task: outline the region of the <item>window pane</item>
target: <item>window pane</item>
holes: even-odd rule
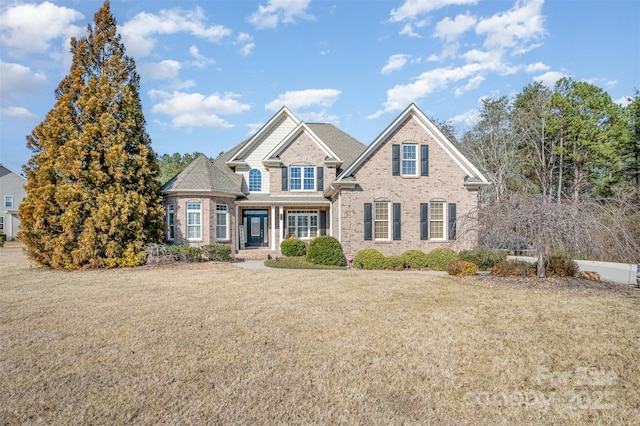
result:
[[[417,145],[402,145],[402,153],[403,157],[402,162],[402,175],[408,175],[413,176],[417,175]]]
[[[304,170],[304,190],[314,190],[315,188],[315,168],[313,167],[305,167]]]
[[[224,240],[228,239],[228,206],[226,205],[216,205],[216,211],[217,209],[216,218],[216,239],[220,240]]]
[[[444,239],[444,202],[432,202],[430,206],[430,238],[435,239]]]
[[[252,192],[259,192],[261,191],[262,181],[261,171],[257,169],[251,169],[249,173],[249,191]]]
[[[302,188],[302,183],[301,168],[299,167],[291,167],[290,174],[290,189],[293,190],[301,190]]]
[[[187,203],[187,239],[201,239],[201,207],[200,203]]]
[[[374,235],[375,239],[389,239],[389,202],[375,202],[374,223]]]

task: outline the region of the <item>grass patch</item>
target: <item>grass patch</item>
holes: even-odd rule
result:
[[[346,267],[341,266],[327,265],[315,264],[307,261],[305,256],[299,256],[287,257],[286,256],[267,260],[264,262],[265,266],[273,268],[292,269],[322,269],[327,270],[346,269]]]
[[[336,271],[265,270],[258,273],[225,263],[199,263],[125,269],[66,272],[34,267],[17,249],[0,249],[0,384],[0,424],[422,424],[569,424],[640,424],[640,385],[640,297],[637,289],[572,278],[532,279],[518,278],[434,276],[418,272]]]

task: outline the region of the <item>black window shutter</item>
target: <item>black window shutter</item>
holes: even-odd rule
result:
[[[316,175],[317,181],[317,189],[318,191],[322,191],[324,190],[323,185],[323,168],[324,167],[321,166],[317,167],[317,171]]]
[[[399,176],[400,174],[400,145],[396,144],[392,144],[392,175],[395,176]]]
[[[448,220],[448,234],[449,240],[455,240],[456,238],[456,204],[454,203],[449,203],[448,206],[449,211]]]
[[[394,203],[393,206],[393,240],[401,240],[401,203]]]
[[[364,203],[364,240],[372,240],[372,203]]]
[[[428,211],[429,203],[420,203],[420,240],[428,240]]]
[[[288,169],[286,166],[282,166],[281,168],[282,180],[282,191],[287,191],[288,189]]]
[[[421,145],[421,176],[428,176],[429,174],[429,145]]]
[[[321,211],[319,212],[320,230],[320,235],[323,236],[327,235],[326,231],[327,213],[326,211]]]

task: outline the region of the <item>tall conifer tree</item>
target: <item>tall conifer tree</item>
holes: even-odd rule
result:
[[[110,2],[106,1],[96,14],[94,26],[88,25],[88,36],[71,40],[72,65],[70,72],[57,87],[55,106],[27,138],[27,146],[34,152],[25,169],[27,177],[27,195],[20,207],[21,228],[20,237],[30,257],[38,263],[56,268],[131,266],[141,263],[146,243],[161,240],[163,231],[163,213],[160,201],[157,160],[148,135],[139,97],[139,79],[133,59],[127,56],[110,9]]]

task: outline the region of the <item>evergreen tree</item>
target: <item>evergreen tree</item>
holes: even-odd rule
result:
[[[94,26],[88,25],[88,36],[71,40],[72,63],[69,74],[63,79],[56,90],[56,105],[27,138],[27,146],[34,152],[25,169],[27,177],[27,194],[20,208],[21,229],[20,236],[29,256],[38,263],[56,268],[71,268],[133,266],[143,262],[144,247],[147,243],[160,241],[163,234],[163,211],[160,201],[157,160],[147,133],[139,97],[139,79],[133,59],[125,55],[125,49],[116,30],[116,22],[110,11],[109,1],[96,13]]]

